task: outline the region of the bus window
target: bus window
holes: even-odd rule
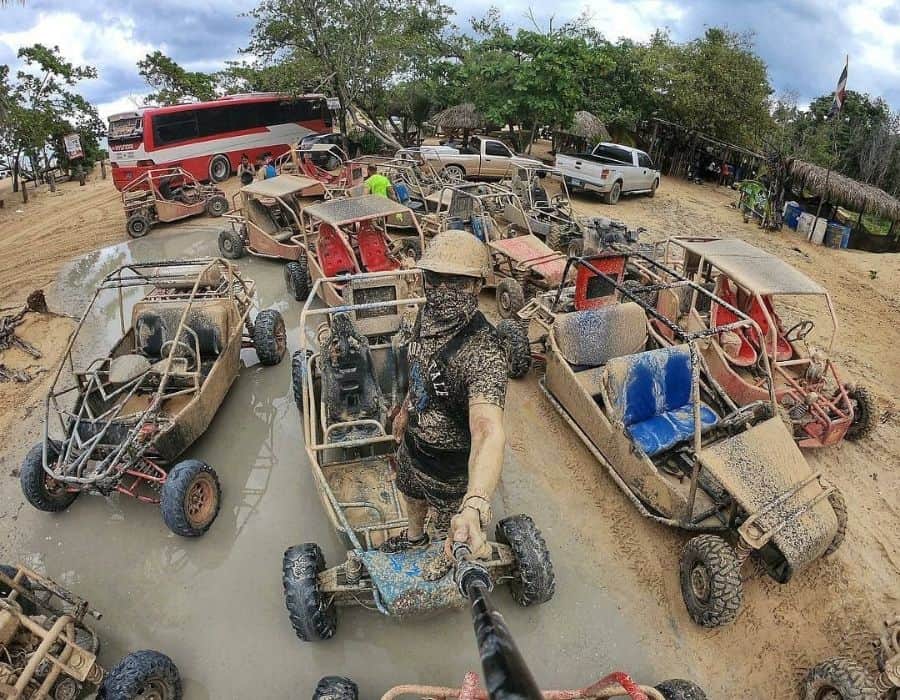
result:
[[[204,137],[213,136],[225,132],[229,130],[229,117],[227,108],[213,108],[211,109],[197,110],[198,130],[199,137]]]
[[[190,110],[171,114],[162,114],[154,117],[154,126],[155,142],[157,146],[174,142],[196,138],[198,134],[196,111]]]

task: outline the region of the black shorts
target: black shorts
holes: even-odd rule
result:
[[[439,531],[448,529],[450,520],[460,507],[468,486],[468,473],[447,481],[437,479],[424,472],[412,455],[404,441],[397,450],[396,459],[397,466],[396,483],[398,490],[405,496],[411,499],[427,502],[434,511],[436,517],[435,526]]]

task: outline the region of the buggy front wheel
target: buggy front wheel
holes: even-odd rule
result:
[[[848,440],[855,441],[862,439],[869,435],[875,427],[876,415],[876,409],[873,397],[868,388],[863,386],[858,386],[848,392],[850,400],[853,404],[853,419],[845,435]]]
[[[220,232],[218,239],[218,248],[223,257],[229,259],[238,259],[242,257],[244,253],[244,247],[243,240],[239,233],[231,229],[225,229]]]
[[[254,323],[253,334],[253,343],[261,364],[269,367],[280,363],[286,351],[286,336],[285,323],[280,313],[274,309],[264,309],[259,312]]]
[[[320,679],[313,693],[313,700],[358,700],[359,693],[357,684],[349,678],[337,676],[327,676]]]
[[[99,691],[98,698],[105,700],[129,700],[148,697],[163,700],[182,700],[182,688],[179,672],[173,661],[167,655],[151,650],[142,650],[127,655],[107,674]]]
[[[680,559],[680,582],[683,598],[690,617],[699,625],[710,628],[728,624],[735,619],[742,603],[743,593],[739,561],[733,548],[723,538],[713,535],[700,535],[689,540],[682,551]]]
[[[214,195],[207,200],[206,209],[208,214],[213,217],[221,217],[228,211],[229,207],[227,199],[221,195]]]
[[[515,278],[503,278],[498,284],[496,290],[496,297],[499,315],[505,319],[513,317],[525,305],[525,297],[522,285]]]
[[[522,324],[513,319],[503,319],[498,324],[496,329],[507,356],[507,372],[509,377],[516,379],[524,377],[528,372],[532,363],[530,343],[527,333]]]
[[[821,700],[825,699],[846,700],[877,700],[879,694],[869,673],[858,663],[850,659],[838,657],[824,661],[808,671],[803,683],[803,700]]]
[[[183,537],[196,537],[205,533],[217,516],[221,505],[221,486],[215,470],[200,460],[190,459],[176,464],[169,473],[162,487],[160,504],[163,520],[172,532]]]
[[[320,548],[313,542],[294,546],[285,551],[283,558],[283,586],[285,602],[294,631],[299,639],[310,642],[332,638],[336,630],[336,609],[333,601],[327,601],[321,591],[317,576],[325,570],[325,560]]]
[[[511,547],[515,560],[515,568],[510,586],[511,595],[518,604],[526,607],[547,602],[552,598],[555,592],[555,574],[546,543],[541,533],[530,516],[522,514],[503,518],[497,525],[496,536],[498,542]]]
[[[311,283],[307,259],[302,255],[298,260],[287,263],[284,269],[284,277],[286,286],[289,293],[296,301],[306,301],[310,292]]]
[[[141,213],[137,213],[129,217],[126,223],[126,229],[129,236],[133,238],[139,238],[144,236],[150,231],[151,223],[148,217]]]
[[[58,512],[66,510],[78,496],[78,492],[68,491],[64,483],[52,478],[43,468],[43,443],[37,443],[27,454],[20,468],[20,484],[23,494],[31,505],[39,510],[46,512]],[[48,441],[47,445],[48,457],[48,462],[55,462],[58,456],[58,448],[54,442]]]

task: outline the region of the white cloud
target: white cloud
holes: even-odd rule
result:
[[[598,12],[595,5],[585,4],[583,10],[592,17],[592,24],[603,33],[609,40],[614,41],[622,37],[629,38],[638,41],[647,41],[656,29],[674,25],[683,17],[684,13],[677,3],[665,0],[609,0],[602,4],[602,9]]]

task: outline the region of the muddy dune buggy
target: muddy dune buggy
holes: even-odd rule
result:
[[[295,261],[302,253],[301,247],[290,239],[298,234],[301,226],[299,216],[302,208],[325,197],[327,192],[322,184],[308,177],[292,175],[279,175],[273,178],[253,182],[243,187],[235,196],[235,205],[232,212],[227,215],[231,227],[221,230],[218,239],[219,254],[228,259],[239,259],[246,253],[262,257]]]
[[[332,196],[344,196],[350,189],[362,184],[366,176],[364,165],[350,159],[344,150],[334,143],[314,143],[293,148],[276,162],[276,168],[279,174],[292,174],[316,180],[324,186]]]
[[[223,191],[212,185],[203,185],[188,172],[178,167],[147,170],[123,188],[121,194],[126,220],[126,229],[129,236],[136,238],[145,236],[155,224],[171,222],[204,213],[214,217],[220,217],[228,211],[229,205]]]
[[[879,640],[874,644],[878,674],[874,675],[857,661],[844,657],[837,657],[822,662],[809,670],[803,682],[803,700],[879,700],[879,698],[898,698],[897,692],[900,688],[900,614],[884,621],[884,630]]]
[[[756,325],[711,335],[702,353],[713,378],[737,405],[746,405],[766,397],[767,363],[771,365],[780,412],[801,447],[832,446],[845,438],[857,441],[870,433],[876,424],[876,405],[866,386],[845,382],[831,359],[838,327],[833,303],[826,289],[781,259],[738,239],[698,238],[673,238],[668,241],[666,258],[673,270],[712,291],[724,305],[695,294],[679,298],[672,292],[660,293],[659,310],[670,318],[684,318],[704,328],[729,324],[736,319],[728,307],[735,307],[753,319]],[[817,346],[811,314],[824,310],[828,322],[824,335],[816,338],[824,347]]]
[[[90,690],[97,689],[97,697],[106,700],[130,700],[140,698],[157,698],[161,700],[181,700],[182,690],[178,669],[170,658],[159,652],[147,650],[127,654],[111,671],[105,671],[96,660],[101,640],[85,622],[86,617],[100,618],[100,614],[90,608],[88,603],[53,581],[21,566],[1,565],[0,570],[0,698],[51,698],[55,700],[74,700]]]
[[[739,612],[743,595],[741,565],[753,554],[777,582],[784,583],[821,556],[833,553],[844,539],[847,512],[841,493],[809,466],[776,412],[775,390],[768,361],[764,358],[767,394],[752,402],[738,406],[717,382],[706,361],[703,346],[719,334],[736,330],[761,332],[755,321],[702,286],[671,273],[673,281],[656,283],[637,291],[585,259],[571,263],[588,271],[614,298],[613,302],[554,316],[547,338],[546,372],[540,384],[548,399],[643,515],[665,525],[699,533],[686,543],[679,561],[682,596],[693,621],[709,628],[731,622]],[[646,299],[671,291],[701,296],[728,309],[734,317],[709,329],[698,325],[678,325]],[[661,327],[677,339],[670,344],[657,340]],[[646,264],[666,268],[646,258]]]
[[[125,265],[108,275],[99,286],[71,338],[46,400],[43,440],[31,449],[20,468],[20,485],[27,500],[38,510],[53,512],[66,510],[83,490],[108,495],[116,492],[159,505],[166,525],[176,534],[190,538],[204,534],[219,512],[221,490],[215,470],[198,459],[176,460],[207,429],[241,367],[241,348],[254,348],[262,365],[278,364],[286,349],[284,321],[276,310],[261,310],[250,320],[255,304],[255,282],[243,278],[236,268],[222,259],[199,260]],[[97,357],[95,335],[106,327],[104,314],[111,308],[118,309],[121,333],[108,352]]]
[[[301,233],[290,240],[302,251],[296,261],[288,264],[284,271],[285,281],[289,294],[298,301],[305,301],[314,283],[322,279],[328,280],[316,287],[322,300],[331,306],[344,303],[345,282],[336,278],[340,276],[391,271],[413,266],[422,253],[424,246],[424,237],[416,219],[407,207],[387,198],[375,195],[367,195],[329,200],[311,205],[301,211]],[[388,234],[391,220],[411,220],[412,230],[409,234]]]
[[[434,533],[428,548],[396,553],[382,553],[378,546],[407,527],[407,519],[393,478],[391,464],[396,448],[388,412],[406,397],[406,346],[401,340],[425,298],[404,296],[409,283],[402,278],[421,276],[420,270],[409,270],[341,278],[349,286],[347,303],[339,308],[314,308],[318,287],[332,281],[318,279],[301,315],[301,330],[310,322],[319,324],[312,346],[301,331],[301,349],[295,357],[294,392],[303,417],[304,442],[317,488],[330,521],[347,550],[346,561],[328,569],[318,544],[308,543],[290,547],[283,556],[283,582],[286,606],[297,637],[310,642],[334,636],[339,606],[361,605],[391,616],[403,616],[460,606],[465,602],[449,571],[437,580],[424,580],[423,571],[442,550],[446,533]],[[509,582],[513,598],[524,607],[549,601],[555,590],[555,578],[546,545],[530,516],[518,515],[500,520],[489,560],[482,562],[493,582]],[[376,283],[382,287],[393,282],[393,294],[364,302],[368,286]]]
[[[388,222],[389,227],[401,229],[414,228],[414,218],[437,208],[436,196],[446,183],[435,173],[428,162],[421,163],[407,157],[390,158],[375,156],[363,156],[353,161],[364,166],[375,165],[380,173],[388,177],[394,189],[397,200],[411,211],[401,217],[392,217]]]

